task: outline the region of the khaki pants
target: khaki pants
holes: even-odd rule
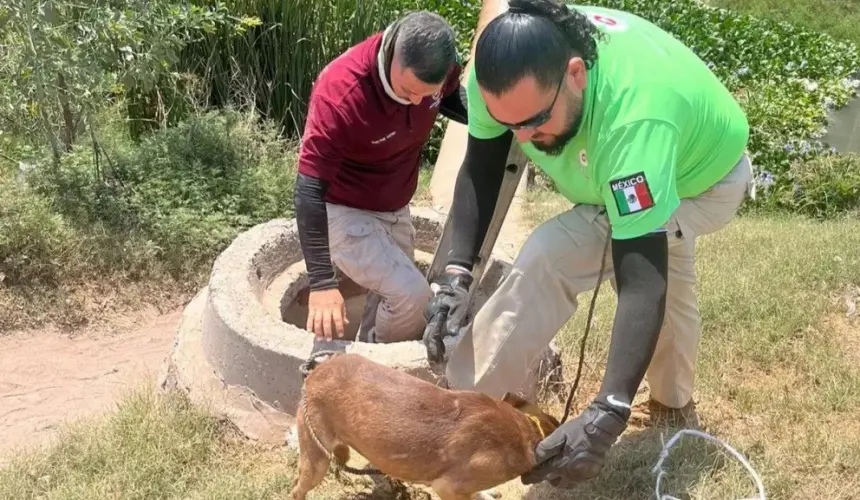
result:
[[[480,310],[449,358],[446,377],[451,388],[478,390],[498,398],[506,391],[520,390],[534,360],[575,313],[578,306],[577,295],[595,287],[609,222],[601,206],[579,205],[545,222],[530,235],[518,255],[509,274]],[[646,375],[653,399],[670,407],[680,408],[692,398],[694,369],[700,335],[700,320],[695,290],[695,238],[719,230],[733,218],[752,184],[751,166],[746,154],[732,171],[714,187],[693,199],[684,199],[666,225],[669,240],[668,291],[664,321],[654,355]],[[603,277],[614,282],[612,255],[608,250]]]
[[[427,280],[414,263],[414,247],[415,231],[408,206],[395,212],[375,212],[356,209],[340,205],[327,204],[330,250],[332,260],[339,270],[368,291],[366,303],[358,335],[360,340],[382,343],[421,339],[425,325],[424,309],[432,294]]]

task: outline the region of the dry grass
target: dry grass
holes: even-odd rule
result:
[[[20,500],[151,500],[219,500],[286,499],[291,488],[293,475],[297,466],[295,454],[253,445],[243,440],[229,423],[212,416],[207,408],[194,405],[180,392],[157,393],[147,389],[139,389],[127,395],[115,411],[102,420],[87,419],[71,423],[59,435],[56,446],[44,451],[30,451],[0,471],[0,498]],[[345,476],[338,480],[331,475],[313,493],[316,500],[382,499],[380,487],[375,490],[370,479]]]
[[[98,281],[64,283],[52,288],[42,287],[32,287],[0,288],[0,336],[14,334],[18,331],[38,328],[46,330],[52,328],[74,332],[84,327],[111,325],[114,319],[140,310],[143,304],[161,311],[166,311],[176,307],[192,297],[201,284],[190,281],[186,282],[164,279],[157,281],[148,279],[135,281],[118,277],[104,276]]]
[[[734,446],[749,459],[762,477],[769,498],[796,499],[818,498],[839,499],[855,498],[860,487],[860,371],[856,348],[860,334],[860,319],[852,312],[860,282],[860,220],[817,223],[798,218],[765,218],[747,217],[736,220],[721,232],[698,240],[697,257],[699,301],[703,322],[695,398],[706,430]],[[548,488],[533,488],[526,498],[567,499],[600,498],[604,499],[647,498],[653,491],[655,478],[649,471],[657,460],[662,439],[667,440],[675,430],[632,431],[613,450],[607,467],[600,477],[571,492],[553,492]],[[755,495],[752,480],[735,460],[707,441],[684,438],[666,463],[672,479],[664,492],[683,498],[733,499]],[[583,405],[594,393],[604,366],[615,303],[612,287],[603,286],[597,303],[584,372],[585,386],[576,402]],[[574,369],[591,293],[582,295],[580,310],[559,335],[569,373]],[[534,225],[569,207],[558,195],[532,191],[527,216]]]

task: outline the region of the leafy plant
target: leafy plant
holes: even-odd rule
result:
[[[241,20],[235,22],[220,5],[207,9],[178,2],[133,0],[126,2],[98,0],[88,2],[9,0],[0,8],[0,57],[0,122],[20,135],[39,134],[50,145],[56,169],[62,155],[70,151],[82,130],[93,131],[90,119],[114,99],[129,92],[148,93],[159,88],[174,88],[180,77],[173,69],[179,50],[202,34],[223,26],[230,33],[240,32],[247,23]]]
[[[12,177],[0,176],[0,190],[3,194],[0,198],[0,287],[11,286],[22,283],[52,283],[57,277],[62,256],[70,250],[71,231],[63,217],[53,211],[50,199],[33,192],[25,185]]]
[[[28,183],[60,213],[68,224],[85,232],[96,228],[114,242],[104,249],[105,261],[97,265],[110,269],[133,267],[141,263],[145,269],[155,261],[174,277],[180,279],[195,275],[207,266],[213,256],[240,231],[252,225],[271,218],[292,216],[295,169],[294,145],[280,140],[272,124],[260,123],[252,116],[226,110],[192,117],[177,125],[147,135],[136,145],[128,139],[109,147],[113,165],[98,177],[92,176],[93,160],[89,145],[83,144],[64,156],[57,174],[46,175],[38,168],[27,174]],[[128,261],[123,241],[131,241],[147,251],[139,255],[141,262]]]

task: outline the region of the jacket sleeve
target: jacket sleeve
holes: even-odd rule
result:
[[[505,170],[505,164],[512,141],[512,132],[509,131],[491,139],[478,139],[471,135],[468,136],[465,157],[456,181],[451,212],[454,236],[448,264],[471,270],[485,238],[489,224],[494,212]]]
[[[626,419],[630,416],[630,406],[653,356],[664,318],[667,292],[668,246],[666,232],[659,230],[633,239],[612,240],[612,255],[617,285],[618,302],[610,340],[609,352],[605,374],[596,402]]]
[[[298,174],[294,198],[299,237],[308,273],[310,289],[314,291],[338,287],[335,272],[330,257],[327,213],[325,202],[325,195],[328,187],[337,174],[342,165],[344,156],[343,149],[348,139],[348,128],[347,123],[334,105],[324,98],[313,96],[307,117],[298,162]]]

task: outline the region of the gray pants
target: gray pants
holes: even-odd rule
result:
[[[408,206],[395,212],[372,212],[339,205],[327,204],[330,250],[333,263],[352,280],[369,291],[358,336],[360,340],[382,343],[421,339],[425,325],[424,309],[432,295],[428,282],[414,262],[414,247],[415,231]]]
[[[578,309],[577,295],[595,287],[609,225],[607,217],[599,206],[581,204],[546,221],[531,234],[518,254],[510,273],[476,315],[472,324],[453,351],[447,364],[447,381],[452,388],[478,390],[495,397],[520,389],[534,360]],[[669,242],[668,289],[665,318],[653,358],[647,372],[652,398],[670,407],[682,407],[691,399],[694,384],[695,362],[700,335],[700,320],[695,290],[695,238],[721,229],[733,218],[752,184],[751,165],[746,155],[725,178],[706,192],[692,199],[684,199],[667,224]],[[608,251],[603,277],[614,282],[612,255]]]

